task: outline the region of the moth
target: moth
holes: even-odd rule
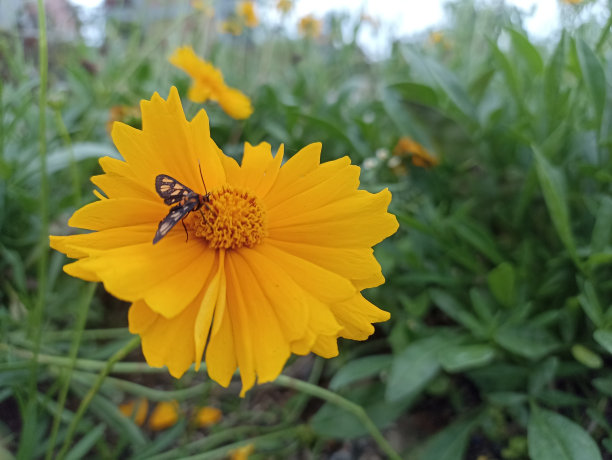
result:
[[[195,192],[175,179],[165,174],[159,174],[155,180],[155,188],[160,197],[164,199],[164,203],[168,205],[174,205],[170,210],[167,216],[159,222],[158,228],[153,240],[154,245],[162,238],[180,221],[181,221],[188,239],[188,234],[184,223],[184,219],[190,212],[199,210],[203,207],[209,210],[210,194],[204,185],[206,192],[204,195]],[[200,168],[200,174],[204,183],[201,170]]]

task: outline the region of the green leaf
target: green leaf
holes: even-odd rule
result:
[[[597,327],[603,327],[603,310],[600,304],[597,294],[593,285],[590,281],[585,281],[582,286],[582,292],[578,297],[578,301],[581,306],[587,315]]]
[[[608,353],[612,354],[612,331],[599,329],[594,332],[593,337]]]
[[[349,362],[340,369],[333,377],[329,384],[329,388],[335,391],[349,384],[359,380],[379,374],[384,369],[389,367],[392,359],[391,355],[375,355],[357,359]]]
[[[591,238],[590,248],[593,253],[598,253],[603,251],[606,249],[610,242],[612,230],[612,197],[606,196],[602,196]]]
[[[528,425],[528,448],[530,457],[534,460],[601,460],[601,454],[595,442],[583,428],[565,417],[556,413],[533,406]]]
[[[455,345],[443,348],[438,354],[438,359],[445,371],[453,373],[484,366],[492,361],[495,356],[495,348],[485,344],[477,344],[473,345]]]
[[[572,354],[577,361],[586,366],[593,369],[600,369],[603,365],[603,359],[596,353],[584,346],[580,344],[574,344],[571,349]]]
[[[525,35],[514,29],[508,28],[506,29],[510,36],[514,50],[523,58],[527,65],[531,78],[543,72],[544,67],[542,57],[538,51]]]
[[[84,458],[94,445],[102,436],[107,426],[103,423],[98,425],[86,434],[74,446],[66,455],[65,460],[76,460]]]
[[[534,367],[529,377],[528,389],[530,395],[538,395],[547,385],[553,381],[559,366],[559,359],[556,357],[549,357],[549,358],[538,364]]]
[[[597,122],[597,126],[601,125],[604,107],[606,99],[606,80],[603,67],[598,57],[584,41],[580,38],[576,38],[575,43],[578,60],[583,79],[595,110]]]
[[[515,278],[515,271],[512,265],[508,262],[504,262],[489,272],[487,279],[490,290],[494,297],[503,305],[507,307],[511,307],[514,305],[516,297]]]
[[[396,90],[408,101],[413,102],[432,107],[437,107],[438,103],[438,99],[435,91],[426,85],[413,82],[399,82],[390,85],[390,87]]]
[[[391,366],[385,397],[386,400],[391,402],[399,400],[409,396],[418,394],[425,386],[429,381],[433,379],[440,370],[440,366],[437,360],[437,353],[440,348],[448,344],[448,341],[440,337],[432,337],[419,340],[411,344],[399,354],[394,356]]]
[[[524,403],[529,400],[526,394],[518,392],[509,392],[492,392],[485,395],[488,401],[495,405],[502,406],[516,406]]]
[[[545,329],[535,327],[527,325],[519,326],[505,326],[499,329],[495,335],[495,339],[498,344],[507,350],[520,356],[535,360],[539,360],[559,347],[559,342]]]
[[[470,417],[466,419],[461,419],[448,426],[428,440],[423,450],[418,456],[419,459],[426,460],[434,459],[437,460],[462,460],[471,434],[475,427],[478,421],[478,417]]]
[[[468,329],[475,337],[486,337],[486,331],[475,316],[468,312],[455,298],[443,291],[436,289],[432,289],[429,291],[432,300],[434,304],[450,317]]]
[[[532,145],[535,159],[537,175],[540,183],[548,211],[556,231],[559,237],[565,246],[571,257],[578,264],[579,262],[574,239],[571,228],[569,210],[567,202],[565,180],[560,170],[552,166],[540,151],[537,146]]]

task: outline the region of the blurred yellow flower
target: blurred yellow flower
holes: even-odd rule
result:
[[[221,23],[221,30],[222,32],[231,34],[235,36],[239,36],[243,33],[243,28],[242,23],[235,18],[231,18]]]
[[[230,460],[247,460],[252,452],[254,451],[254,446],[253,444],[249,444],[245,446],[234,450],[230,452]]]
[[[444,40],[444,35],[442,32],[438,31],[432,31],[429,35],[429,41],[434,44],[438,44]]]
[[[204,428],[208,427],[217,423],[221,420],[222,416],[222,412],[218,408],[206,406],[199,409],[196,413],[194,419],[195,424],[200,428]]]
[[[118,407],[119,411],[128,418],[132,418],[135,424],[139,426],[143,425],[147,415],[148,411],[148,402],[146,398],[142,398],[137,401],[130,401],[126,403],[122,404]]]
[[[427,168],[435,166],[439,163],[438,159],[430,154],[421,144],[408,137],[401,137],[393,150],[393,155],[400,156],[411,156],[412,164],[418,167]]]
[[[108,120],[106,125],[106,129],[109,134],[115,121],[120,121],[130,125],[131,126],[140,127],[140,111],[138,107],[134,107],[125,105],[117,105],[109,108]]]
[[[202,103],[210,99],[217,102],[228,115],[236,119],[244,119],[249,117],[253,111],[250,100],[248,97],[238,90],[230,87],[225,84],[221,71],[208,62],[198,57],[190,46],[184,46],[177,49],[169,59],[172,64],[186,72],[193,80],[188,93],[188,98],[194,102],[198,103]]]
[[[259,20],[256,14],[254,5],[254,1],[243,1],[238,3],[236,11],[238,16],[242,19],[247,27],[255,27],[259,24]]]
[[[294,5],[292,0],[278,0],[276,7],[277,10],[284,14],[285,14],[289,13],[292,9]]]
[[[306,37],[315,38],[321,35],[322,26],[322,22],[314,17],[313,15],[307,15],[300,19],[298,28],[300,33]]]
[[[166,429],[176,424],[178,420],[178,410],[179,406],[177,401],[163,401],[158,403],[152,412],[148,422],[148,425],[151,430],[157,431]]]
[[[242,381],[242,395],[255,384],[275,380],[292,353],[303,355],[313,352],[327,358],[338,355],[337,338],[365,340],[375,331],[372,323],[386,321],[391,316],[365,299],[360,291],[385,282],[371,248],[398,229],[396,217],[386,211],[392,197],[388,189],[375,194],[358,189],[360,170],[346,157],[320,164],[321,144],[309,144],[285,162],[282,145],[274,157],[269,144],[245,145],[241,165],[222,152],[211,139],[207,114],[202,109],[190,123],[186,120],[176,88],[172,88],[167,101],[155,93],[150,101],[142,101],[143,130],[137,130],[116,122],[111,136],[124,161],[106,157],[100,160],[104,173],[91,179],[107,196],[76,211],[68,224],[92,231],[81,235],[51,236],[52,247],[78,260],[63,267],[68,274],[90,281],[101,281],[110,293],[131,303],[129,318],[130,331],[141,336],[143,353],[150,366],[167,366],[171,375],[179,379],[194,362],[196,371],[205,357],[209,377],[227,387],[238,367]],[[184,224],[166,229],[166,234],[156,245],[151,242],[157,230],[177,211],[164,203],[159,178],[168,176],[189,189],[206,205],[182,214]]]
[[[215,10],[212,5],[211,0],[191,0],[191,6],[195,9],[201,11],[206,17],[210,18],[214,17]]]
[[[570,4],[574,5],[582,3],[583,0],[562,0],[562,2],[566,4]]]

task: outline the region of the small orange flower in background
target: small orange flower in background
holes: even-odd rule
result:
[[[289,13],[293,8],[294,5],[292,0],[278,0],[276,7],[277,10],[282,13],[285,14]]]
[[[105,173],[91,179],[106,195],[76,211],[68,225],[92,231],[81,235],[51,236],[51,246],[77,260],[63,267],[68,274],[90,281],[103,282],[107,292],[131,303],[128,316],[130,332],[140,335],[144,357],[152,367],[167,366],[171,375],[179,379],[194,362],[196,371],[204,359],[209,377],[227,387],[238,367],[242,383],[241,396],[255,384],[276,380],[291,354],[305,355],[312,352],[328,359],[338,354],[337,338],[365,340],[375,331],[372,323],[389,320],[390,315],[367,301],[360,292],[385,282],[371,247],[397,231],[397,218],[386,211],[392,196],[387,189],[375,194],[358,189],[360,170],[346,157],[320,164],[321,144],[310,144],[284,162],[283,146],[273,156],[270,144],[246,145],[241,165],[223,153],[211,139],[207,114],[202,109],[191,122],[186,120],[176,88],[172,88],[166,101],[155,93],[150,101],[142,101],[143,127],[141,131],[116,122],[111,137],[125,161],[104,157],[99,161]],[[171,211],[162,198],[155,182],[160,175],[167,175],[206,200],[206,207],[184,215],[184,224],[173,227],[157,244],[151,243],[160,223]]]
[[[582,0],[562,0],[563,3],[568,4],[576,5],[581,3],[584,1]]]
[[[132,418],[135,424],[139,426],[143,425],[147,415],[148,411],[148,402],[146,398],[142,398],[137,401],[130,401],[126,403],[122,404],[118,407],[119,411],[128,418]]]
[[[230,460],[247,460],[252,452],[254,451],[254,446],[253,444],[249,444],[245,446],[234,450],[230,452]]]
[[[393,150],[393,155],[398,156],[411,156],[412,164],[418,167],[429,168],[439,164],[439,160],[433,156],[419,143],[408,137],[401,137],[397,143]]]
[[[314,17],[313,15],[308,15],[301,18],[299,22],[298,28],[300,33],[304,36],[312,38],[318,38],[321,34],[322,26],[322,22]]]
[[[255,10],[254,1],[243,1],[238,4],[236,10],[237,15],[243,20],[245,25],[251,28],[255,27],[259,24],[259,20],[256,14]]]
[[[230,87],[225,84],[223,76],[220,70],[216,68],[210,63],[198,57],[190,46],[184,46],[177,49],[169,59],[172,64],[186,72],[193,80],[188,93],[188,98],[194,102],[198,103],[202,103],[208,100],[216,101],[229,116],[236,119],[244,119],[249,117],[253,111],[250,100],[248,97],[238,90]]]
[[[152,430],[156,431],[163,430],[175,425],[177,423],[179,416],[178,411],[179,407],[177,401],[163,401],[158,403],[152,412],[148,422],[148,427]]]
[[[197,426],[201,428],[205,428],[213,425],[219,422],[222,418],[222,412],[218,408],[206,406],[206,407],[199,408],[194,417],[194,422]]]

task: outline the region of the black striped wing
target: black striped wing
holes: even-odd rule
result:
[[[164,200],[164,204],[170,205],[181,202],[182,200],[187,199],[192,195],[197,195],[193,191],[179,182],[175,179],[165,174],[161,174],[156,177],[155,183],[156,191]]]
[[[198,195],[191,191],[192,194],[184,204],[179,204],[171,208],[169,213],[164,219],[160,221],[159,225],[153,240],[153,244],[155,244],[162,238],[181,220],[190,212],[195,209],[199,205]]]

